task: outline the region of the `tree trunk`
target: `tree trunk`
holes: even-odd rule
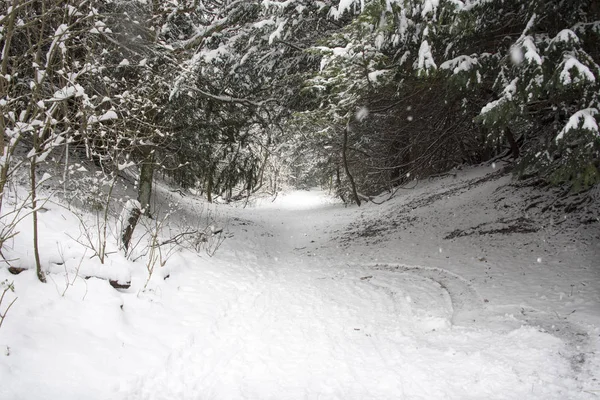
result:
[[[138,194],[138,200],[140,204],[142,214],[145,215],[150,216],[150,206],[152,190],[152,186],[154,167],[154,153],[149,146],[143,150],[143,157],[140,168],[140,174]]]
[[[8,180],[9,160],[8,149],[4,148],[4,156],[2,159],[2,163],[0,166],[0,210],[2,209],[4,192]],[[3,136],[5,132],[0,132],[0,135]]]
[[[513,159],[517,159],[519,157],[520,153],[519,147],[510,128],[509,129],[508,127],[504,129],[504,135],[507,140],[509,143],[511,150],[513,158]]]
[[[136,226],[141,215],[145,215],[151,217],[150,210],[150,206],[152,191],[152,186],[154,167],[154,153],[151,147],[148,146],[142,149],[142,160],[140,166],[140,173],[137,204],[131,199],[126,207],[129,209],[127,216],[122,232],[122,236],[123,246],[127,252]]]
[[[346,199],[343,193],[342,187],[342,183],[340,173],[340,171],[339,164],[336,168],[336,190],[338,194],[338,195],[345,205],[347,203]]]
[[[263,186],[264,179],[264,175],[267,164],[269,157],[269,152],[267,151],[265,151],[265,156],[262,164],[261,167],[259,175],[259,182],[257,187],[259,188]]]
[[[212,168],[209,172],[209,173],[206,190],[207,200],[210,203],[212,203],[212,199],[213,181],[213,177]]]
[[[31,197],[33,225],[33,249],[37,276],[40,282],[46,283],[45,273],[42,271],[39,253],[38,236],[38,220],[37,203],[36,188],[37,184],[36,177],[36,171],[37,157],[34,153],[30,160],[30,169]],[[37,154],[39,150],[39,146],[38,142],[39,140],[37,132],[34,132],[33,137],[33,142],[34,150]]]
[[[139,207],[132,205],[134,204],[128,204],[130,205],[128,214],[122,234],[122,239],[124,248],[126,253],[128,249],[133,235],[133,233],[141,215],[141,211]],[[134,202],[132,199],[130,202]]]
[[[347,160],[347,151],[348,133],[349,127],[347,126],[344,130],[343,140],[342,155],[342,159],[345,171],[348,177],[351,187],[353,196],[356,202],[359,207],[361,206],[361,202],[357,192],[355,183],[353,177],[350,172]]]

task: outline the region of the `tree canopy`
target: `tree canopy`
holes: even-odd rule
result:
[[[598,130],[600,5],[593,0],[545,0],[351,0],[329,1],[301,0],[273,1],[201,0],[151,1],[35,1],[1,1],[0,24],[2,51],[0,86],[0,124],[4,154],[3,183],[10,172],[10,157],[17,141],[32,137],[38,155],[65,142],[82,149],[97,162],[110,162],[117,171],[130,163],[152,170],[156,166],[182,186],[198,188],[211,199],[216,194],[230,199],[263,189],[274,190],[282,179],[295,185],[330,184],[345,199],[370,196],[420,177],[442,172],[463,164],[475,164],[497,157],[514,157],[519,176],[537,176],[549,184],[568,185],[572,191],[584,190],[600,181],[600,142]]]

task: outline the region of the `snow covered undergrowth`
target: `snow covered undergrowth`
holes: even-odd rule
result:
[[[61,207],[50,204],[40,216],[43,264],[50,271],[48,284],[39,284],[31,270],[15,276],[0,268],[0,280],[14,280],[16,301],[0,330],[0,399],[537,399],[594,399],[600,394],[598,345],[600,337],[600,275],[597,221],[566,233],[515,206],[519,191],[508,189],[509,177],[480,168],[422,184],[379,206],[346,207],[315,191],[296,192],[246,208],[211,206],[227,237],[213,257],[190,249],[179,249],[152,276],[144,291],[148,275],[145,258],[125,259],[111,241],[105,268],[73,239],[80,235],[79,221]],[[26,219],[7,253],[20,266],[33,266]],[[172,218],[186,224],[199,218],[203,203],[185,196]],[[113,289],[103,276],[132,280],[130,289]],[[159,187],[159,198],[165,198],[166,189]],[[164,238],[177,233],[164,231]]]

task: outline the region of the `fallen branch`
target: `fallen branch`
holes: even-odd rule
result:
[[[198,230],[192,230],[194,231],[189,231],[183,232],[178,234],[173,237],[163,241],[158,244],[159,247],[164,245],[171,244],[180,244],[179,240],[187,236],[191,236],[199,234],[204,235],[205,235],[205,233]]]

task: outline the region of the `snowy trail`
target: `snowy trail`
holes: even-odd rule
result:
[[[49,284],[40,285],[31,269],[16,276],[0,268],[0,280],[14,281],[16,302],[0,332],[0,399],[21,400],[141,400],[386,399],[596,399],[600,391],[600,273],[597,268],[597,247],[584,236],[554,233],[550,227],[527,234],[491,235],[477,230],[509,229],[523,213],[496,201],[498,190],[511,193],[502,177],[484,169],[473,169],[456,178],[435,180],[379,206],[344,207],[318,191],[293,192],[245,209],[228,206],[211,206],[192,196],[180,196],[159,185],[160,200],[173,205],[172,225],[164,232],[166,239],[190,227],[205,227],[213,217],[225,227],[226,239],[212,258],[191,244],[174,248],[166,264],[149,276],[146,261],[126,259],[116,246],[103,266],[73,239],[80,231],[79,221],[63,208],[52,206],[40,214],[45,264],[49,266]],[[22,266],[31,265],[27,224],[13,246]],[[115,290],[105,279],[113,273],[132,279],[130,289]]]
[[[593,398],[582,390],[570,359],[560,354],[571,354],[568,343],[510,314],[489,312],[474,288],[464,278],[443,269],[376,263],[376,253],[365,259],[349,251],[332,246],[332,227],[338,225],[343,210],[336,206],[319,204],[318,198],[310,198],[305,192],[303,200],[312,200],[313,209],[281,208],[256,209],[242,213],[252,227],[236,230],[235,241],[244,245],[224,251],[239,269],[228,276],[236,284],[226,288],[231,296],[214,323],[194,332],[157,368],[139,378],[129,389],[128,399],[482,399],[538,399]],[[206,279],[202,271],[188,277],[182,298],[192,306]]]

